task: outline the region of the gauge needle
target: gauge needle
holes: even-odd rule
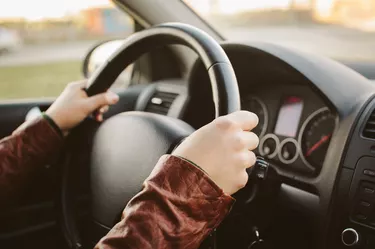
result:
[[[324,136],[310,148],[306,154],[307,158],[309,156],[317,149],[328,140],[331,136],[331,134]]]

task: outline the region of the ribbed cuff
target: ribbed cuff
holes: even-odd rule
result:
[[[45,113],[43,111],[42,116],[43,118],[48,121],[48,122],[55,130],[61,137],[64,137],[64,135],[62,131],[58,125],[56,124],[54,120]]]

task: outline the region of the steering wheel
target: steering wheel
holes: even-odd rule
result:
[[[127,112],[113,116],[101,124],[94,125],[95,129],[88,128],[90,121],[86,121],[73,131],[68,139],[67,155],[63,164],[63,176],[61,196],[61,220],[63,232],[70,248],[82,248],[82,244],[77,227],[77,222],[74,216],[74,189],[72,185],[72,179],[77,168],[73,168],[72,151],[77,150],[74,144],[74,136],[83,132],[90,138],[87,142],[91,154],[90,169],[92,218],[94,223],[102,228],[101,237],[118,222],[121,212],[131,198],[141,190],[142,183],[151,172],[159,157],[172,151],[176,144],[195,130],[191,126],[180,120],[160,115],[142,112]],[[216,117],[240,110],[240,97],[236,77],[230,61],[221,46],[211,37],[201,30],[189,25],[178,23],[166,23],[138,32],[126,39],[122,47],[103,65],[90,77],[86,91],[89,96],[104,92],[110,87],[121,72],[141,55],[158,47],[174,44],[185,45],[195,51],[203,62],[208,73],[212,88]]]

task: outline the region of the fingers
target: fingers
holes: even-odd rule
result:
[[[252,150],[256,149],[259,143],[259,139],[257,135],[255,133],[246,131],[237,131],[233,136],[233,144],[231,147],[236,150],[238,151],[245,150]]]
[[[103,121],[103,114],[107,112],[109,110],[109,106],[107,105],[108,106],[101,107],[98,112],[96,116],[95,117],[96,121],[101,122]]]
[[[95,116],[95,120],[99,122],[102,122],[104,118],[103,119],[103,114],[98,114]]]
[[[259,144],[259,139],[257,135],[255,133],[251,132],[244,131],[241,135],[243,139],[247,149],[249,150],[253,150],[257,148]]]
[[[249,131],[256,127],[259,121],[257,115],[251,112],[245,111],[237,111],[226,116],[227,118],[235,123],[240,126],[242,130]]]
[[[109,109],[109,105],[105,105],[107,106],[104,106],[99,109],[99,113],[103,114],[107,112]]]
[[[245,168],[243,169],[248,168],[254,165],[256,161],[256,156],[254,152],[250,151],[245,151],[240,154],[239,153],[238,161],[239,159],[238,164],[239,166]]]
[[[112,105],[117,103],[119,99],[119,96],[116,94],[112,92],[108,91],[108,92],[95,95],[91,97],[87,98],[89,112],[93,112],[93,111],[98,109],[103,106],[105,106]]]

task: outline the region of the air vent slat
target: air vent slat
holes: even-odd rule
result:
[[[375,111],[374,109],[367,121],[364,129],[362,133],[363,136],[367,138],[374,139],[375,139]]]
[[[367,129],[363,132],[369,133],[373,133],[374,132],[375,134],[375,129]]]
[[[375,120],[373,120],[369,119],[367,123],[367,125],[375,125]]]
[[[146,112],[150,112],[154,113],[166,115],[164,114],[168,113],[168,108],[157,106],[154,106],[146,108]]]
[[[167,115],[170,108],[173,103],[173,101],[177,98],[178,94],[174,93],[166,92],[156,91],[153,96],[152,96],[145,109],[146,112],[149,112],[158,114]]]

